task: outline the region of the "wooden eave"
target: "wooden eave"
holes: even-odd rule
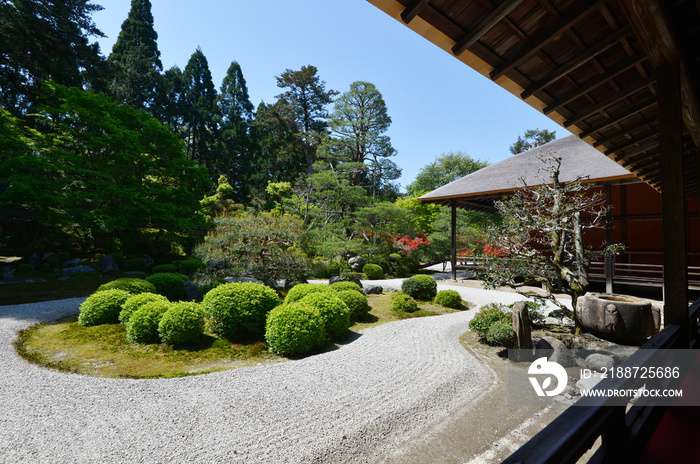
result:
[[[657,69],[668,61],[680,61],[683,105],[684,137],[683,159],[686,176],[686,196],[700,196],[700,173],[698,153],[700,142],[700,42],[700,1],[689,0],[525,0],[367,0],[374,5],[546,115],[624,167],[656,189],[661,191],[661,167],[658,134]]]

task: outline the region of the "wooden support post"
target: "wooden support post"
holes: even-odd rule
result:
[[[612,218],[613,214],[612,207],[612,187],[610,184],[606,184],[604,188],[605,200],[607,208],[605,218],[605,238],[606,246],[611,245],[613,240],[612,234],[613,230],[613,225]],[[604,267],[606,286],[606,293],[613,293],[613,285],[614,263],[612,255],[606,255],[605,260]]]
[[[685,196],[682,133],[683,129],[680,69],[680,64],[677,60],[662,64],[658,69],[658,85],[659,131],[662,177],[663,248],[664,264],[664,325],[676,324],[683,328],[681,346],[686,346],[689,342],[689,332],[687,254],[686,202]]]
[[[456,203],[453,198],[451,201],[451,268],[452,280],[456,280],[457,253],[456,244],[456,229],[457,225],[456,216]]]

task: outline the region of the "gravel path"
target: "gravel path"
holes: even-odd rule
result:
[[[302,463],[371,462],[385,450],[401,446],[403,442],[473,400],[492,384],[494,373],[471,357],[458,341],[474,311],[467,311],[436,317],[402,320],[373,328],[337,350],[295,361],[176,379],[140,380],[95,378],[52,371],[27,363],[16,355],[12,345],[18,331],[39,321],[50,321],[75,312],[83,298],[41,303],[0,307],[0,462],[53,463],[231,463]],[[497,299],[506,303],[520,299],[518,295],[440,284],[439,289],[454,288],[468,301],[479,304]]]

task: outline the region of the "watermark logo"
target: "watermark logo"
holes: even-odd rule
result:
[[[547,396],[554,396],[563,392],[567,385],[568,376],[565,370],[559,363],[547,361],[547,357],[541,357],[533,362],[528,369],[529,379],[538,396],[542,397]],[[548,390],[551,386],[553,377],[557,382],[556,387]],[[539,379],[545,376],[541,384]]]

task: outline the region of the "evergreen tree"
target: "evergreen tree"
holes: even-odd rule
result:
[[[184,122],[186,126],[187,153],[189,158],[207,167],[213,182],[219,177],[217,145],[218,121],[216,104],[217,94],[212,78],[207,59],[200,48],[197,48],[186,65],[183,76],[184,88]]]
[[[556,131],[552,131],[535,129],[533,130],[527,130],[522,138],[519,135],[517,140],[510,148],[511,154],[516,155],[520,153],[545,144],[552,141],[556,138]]]
[[[174,66],[163,73],[160,90],[157,95],[157,103],[154,109],[155,117],[172,130],[176,134],[185,140],[185,115],[186,109],[184,79],[182,70],[178,66]]]
[[[104,37],[103,33],[93,23],[91,15],[103,8],[86,0],[76,0],[68,2],[41,0],[2,0],[0,4],[0,106],[18,115],[23,115],[37,101],[42,83],[50,79],[65,86],[101,88],[100,77],[103,70],[103,59],[100,54],[98,44],[88,42],[91,36]]]
[[[162,66],[160,59],[160,53],[157,46],[157,34],[154,28],[154,22],[151,10],[151,4],[149,0],[132,0],[131,9],[126,20],[122,24],[121,31],[109,57],[107,62],[113,67],[114,77],[110,85],[110,91],[117,100],[138,109],[154,110],[161,78]]]
[[[230,66],[222,84],[221,91],[217,99],[218,109],[221,119],[220,123],[222,152],[221,171],[225,173],[234,188],[236,200],[240,201],[248,195],[247,179],[253,166],[249,157],[250,153],[249,124],[252,118],[253,106],[249,98],[246,83],[239,64],[234,61]]]
[[[325,91],[325,82],[319,79],[315,65],[303,66],[298,72],[288,69],[280,76],[276,77],[278,87],[288,89],[277,97],[290,103],[294,109],[296,121],[300,128],[306,162],[307,174],[312,175],[316,149],[320,141],[326,133],[327,129],[326,119],[328,114],[325,105],[332,103],[334,96],[339,92],[332,90]]]

